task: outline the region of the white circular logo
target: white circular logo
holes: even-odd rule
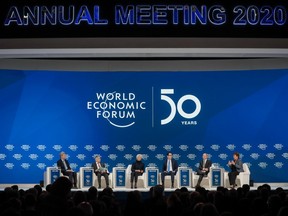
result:
[[[87,101],[87,110],[96,110],[96,118],[103,118],[107,120],[110,124],[116,127],[123,128],[129,127],[135,124],[137,110],[146,110],[146,101],[136,101],[136,94],[131,92],[127,93],[120,93],[115,91],[111,93],[96,93],[96,101]]]

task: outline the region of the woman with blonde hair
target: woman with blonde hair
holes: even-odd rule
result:
[[[144,168],[145,166],[143,162],[142,161],[142,155],[140,154],[139,153],[136,157],[136,161],[132,164],[131,171],[131,189],[133,189],[133,181],[135,181],[135,182],[134,188],[138,188],[137,187],[138,176],[142,175],[144,172]]]

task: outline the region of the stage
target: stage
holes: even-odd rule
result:
[[[250,190],[257,190],[258,187],[264,184],[266,184],[270,185],[271,189],[271,190],[275,190],[280,187],[286,191],[288,191],[288,183],[255,183],[254,186],[250,186]],[[150,189],[151,188],[139,188],[135,189],[127,188],[112,188],[113,192],[116,193],[127,193],[136,190],[140,191],[142,193],[148,193]],[[18,184],[19,190],[24,189],[22,190],[27,190],[30,188],[34,187],[34,185],[33,184],[25,185]],[[72,192],[81,191],[88,191],[89,188],[87,187],[83,188],[72,188],[71,190]],[[6,187],[10,187],[16,184],[9,184],[11,185],[6,184],[4,185],[0,185],[0,191],[4,191]],[[165,188],[165,192],[170,193],[174,191],[179,188]],[[204,187],[206,190],[211,191],[216,191],[217,189],[217,187],[213,187],[209,188],[208,187]],[[195,191],[196,189],[192,187],[187,187],[188,191],[191,192]],[[97,187],[98,192],[102,192],[104,188],[98,189]],[[43,190],[45,190],[45,187],[42,187]],[[238,187],[234,188],[237,189]],[[228,188],[229,190],[231,189],[229,188]]]

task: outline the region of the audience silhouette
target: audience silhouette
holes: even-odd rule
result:
[[[164,192],[163,185],[157,185],[149,189],[149,195],[144,197],[140,191],[136,190],[127,193],[118,197],[111,188],[106,188],[99,192],[96,187],[92,187],[87,191],[71,191],[72,185],[70,181],[65,177],[60,177],[52,184],[47,186],[44,191],[38,184],[25,191],[16,185],[5,188],[0,194],[0,215],[3,216],[130,216],[134,215],[141,216],[157,216],[161,215],[174,216],[255,216],[284,216],[288,215],[288,193],[280,187],[274,190],[267,184],[261,185],[255,190],[250,190],[249,185],[229,190],[223,187],[218,187],[216,191],[210,191],[198,186],[195,191],[189,191],[184,187],[171,192]]]

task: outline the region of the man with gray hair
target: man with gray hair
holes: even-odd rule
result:
[[[105,165],[105,163],[101,163],[101,157],[99,155],[95,157],[95,161],[92,165],[92,167],[94,170],[95,175],[97,176],[98,182],[98,187],[100,190],[101,186],[101,176],[105,177],[106,187],[109,187],[109,181],[108,177],[109,173]]]
[[[135,183],[134,187],[136,190],[137,186],[138,176],[142,175],[144,172],[144,168],[145,166],[143,162],[142,161],[142,156],[141,154],[137,154],[136,159],[136,161],[132,164],[131,171],[131,190],[133,187],[133,182],[135,179]]]
[[[208,159],[208,155],[207,153],[203,153],[202,158],[202,159],[199,164],[198,170],[197,171],[197,175],[199,175],[199,177],[196,187],[199,187],[203,178],[207,176],[210,170],[210,168],[212,164],[211,160]]]
[[[64,176],[68,176],[70,180],[74,187],[75,188],[77,188],[77,173],[72,170],[69,163],[67,159],[66,159],[67,157],[64,151],[60,153],[60,158],[57,162],[57,166],[60,170],[61,168],[61,172]]]

